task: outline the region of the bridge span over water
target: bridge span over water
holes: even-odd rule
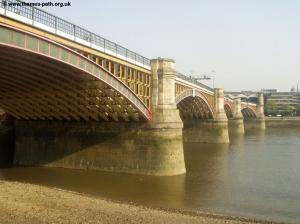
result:
[[[19,1],[0,1],[0,108],[14,119],[15,137],[15,149],[14,163],[24,165],[44,165],[162,175],[171,175],[185,172],[185,168],[183,156],[182,141],[229,143],[228,128],[235,133],[244,133],[244,120],[251,120],[263,125],[263,95],[259,95],[258,104],[245,103],[238,99],[225,98],[223,89],[217,88],[213,89],[177,72],[174,67],[174,60],[162,58],[150,60],[128,49],[62,19],[36,8],[22,5]]]

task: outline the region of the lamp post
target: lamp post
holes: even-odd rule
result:
[[[213,89],[214,88],[214,84],[216,72],[215,70],[212,70],[211,73],[213,85]]]

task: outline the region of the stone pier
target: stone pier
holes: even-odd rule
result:
[[[213,91],[215,91],[215,115],[214,119],[201,120],[197,120],[189,119],[184,120],[184,130],[183,134],[185,142],[190,142],[213,143],[229,143],[228,124],[228,120],[224,108],[224,94],[223,89],[217,88]]]
[[[173,168],[173,172],[177,174],[184,173],[186,171],[185,167],[183,147],[183,143],[182,132],[183,124],[179,114],[175,101],[175,84],[176,72],[174,68],[175,63],[173,59],[159,58],[157,59],[151,60],[152,80],[152,103],[151,107],[153,114],[153,119],[146,125],[154,132],[159,132],[159,138],[162,144],[166,143],[170,148],[168,149],[172,155],[170,159],[172,160],[175,159],[177,164]]]
[[[244,134],[245,130],[244,129],[244,123],[243,116],[241,110],[241,99],[239,98],[235,98],[233,102],[233,116],[231,119],[230,118],[228,123],[229,127],[229,133],[232,134]]]
[[[259,93],[258,97],[257,112],[258,126],[260,129],[264,129],[266,128],[265,124],[264,107],[264,100],[263,93]]]
[[[228,128],[227,122],[223,122],[212,120],[185,120],[184,123],[184,127],[183,132],[184,142],[189,142],[210,143],[229,143]]]
[[[248,129],[260,129],[264,130],[266,127],[265,123],[264,108],[264,102],[263,93],[259,93],[258,96],[258,101],[256,111],[256,117],[255,119],[251,119],[245,120],[245,128]]]

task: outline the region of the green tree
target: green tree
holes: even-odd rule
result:
[[[266,103],[265,106],[264,110],[265,110],[266,115],[274,115],[276,114],[278,110],[277,105],[274,101],[270,101]]]
[[[296,115],[298,115],[299,117],[300,113],[300,104],[297,104],[295,107]]]
[[[265,111],[266,115],[275,115],[279,114],[284,115],[292,115],[295,110],[296,109],[292,106],[285,104],[279,104],[273,101],[269,101],[265,106]]]
[[[278,109],[278,114],[287,115],[291,115],[293,113],[294,109],[294,107],[289,105],[283,104],[279,105],[278,104],[277,111]]]

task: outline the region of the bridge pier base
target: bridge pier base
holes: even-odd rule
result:
[[[241,110],[241,99],[239,98],[235,98],[233,102],[233,118],[228,120],[230,121],[228,122],[229,126],[229,130],[230,134],[244,134],[245,132],[243,116]]]
[[[162,129],[151,127],[147,124],[135,123],[95,122],[30,121],[15,121],[16,133],[14,163],[17,165],[44,166],[107,171],[139,174],[150,175],[177,175],[185,172],[181,129]]]
[[[218,121],[212,120],[198,121],[192,120],[194,121],[184,121],[183,138],[185,143],[186,142],[190,142],[209,143],[229,143],[228,128],[228,122],[226,121]]]
[[[0,167],[3,166],[7,166],[12,165],[13,161],[14,145],[14,129],[12,124],[1,124],[0,122]]]
[[[246,131],[248,129],[259,129],[263,130],[266,129],[265,120],[264,118],[255,118],[251,119],[246,119],[244,123],[245,123],[245,127]]]
[[[245,132],[244,122],[243,118],[232,118],[234,119],[230,119],[228,120],[229,132],[231,134],[244,134]]]
[[[249,119],[245,120],[245,128],[248,129],[259,129],[263,130],[266,129],[264,113],[264,100],[263,95],[264,94],[260,93],[258,95],[258,102],[256,110],[256,113],[257,117],[253,119]]]

